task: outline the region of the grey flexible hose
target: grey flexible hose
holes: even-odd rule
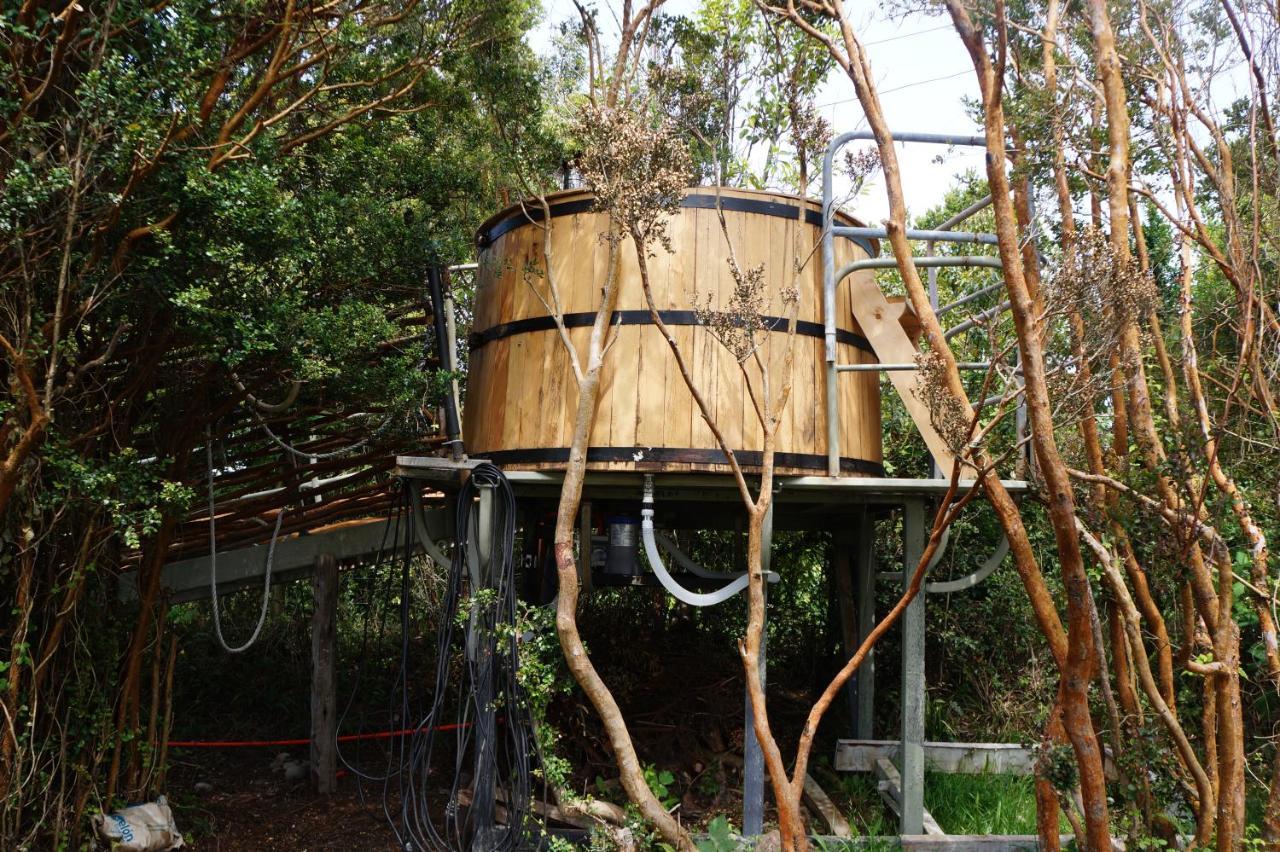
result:
[[[283,506],[278,511],[266,558],[264,586],[261,607],[257,623],[252,634],[245,643],[237,647],[231,647],[225,640],[222,630],[217,587],[217,566],[215,504],[213,474],[213,460],[210,434],[206,428],[206,455],[208,475],[208,499],[210,542],[210,590],[216,639],[225,652],[233,654],[241,653],[247,650],[256,642],[265,623],[268,608],[275,549],[285,510]]]

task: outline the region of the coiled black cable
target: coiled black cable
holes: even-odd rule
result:
[[[458,494],[454,549],[439,626],[436,667],[430,705],[413,731],[398,739],[400,816],[397,834],[405,850],[450,850],[481,849],[490,852],[512,851],[526,844],[531,798],[531,776],[535,750],[530,713],[517,677],[517,618],[514,547],[516,512],[514,493],[500,469],[485,462],[474,469]],[[413,718],[409,671],[409,585],[414,543],[411,523],[406,525],[401,578],[402,659],[399,685],[402,718]],[[436,737],[451,705],[456,711],[453,767],[447,774],[437,765],[443,755]],[[492,489],[493,514],[489,540],[482,548],[475,519],[482,489]],[[505,828],[479,824],[478,814],[493,814],[493,797],[500,791],[507,816]],[[463,807],[462,795],[468,782],[477,787],[486,776],[493,781],[490,789],[473,789],[470,807]],[[439,819],[439,779],[452,775],[451,788]],[[458,650],[465,660],[460,681],[449,676]],[[455,633],[463,618],[467,626],[458,642]],[[488,565],[481,564],[480,553],[489,553]]]

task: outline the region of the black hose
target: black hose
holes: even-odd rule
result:
[[[530,811],[532,769],[535,751],[530,713],[517,678],[517,621],[514,546],[516,507],[513,491],[499,468],[485,462],[474,469],[458,494],[455,545],[439,627],[436,668],[430,706],[412,733],[400,738],[400,815],[398,831],[403,848],[415,850],[457,850],[475,848],[503,852],[525,845]],[[493,488],[493,524],[488,548],[490,563],[476,587],[470,588],[469,556],[478,544],[471,528],[482,488]],[[412,526],[407,524],[401,582],[402,669],[400,678],[401,712],[410,719],[409,660],[409,581],[413,550]],[[437,728],[443,724],[449,697],[457,695],[454,760],[452,767],[438,766]],[[491,816],[494,790],[501,791],[507,815],[506,828],[477,824],[486,812]],[[459,649],[465,660],[462,682],[450,685],[451,662]],[[442,822],[438,819],[440,780],[452,776]],[[473,784],[471,807],[462,808],[461,795],[467,783]],[[455,649],[455,629],[464,617],[468,626]],[[464,590],[468,590],[469,611],[461,610]],[[493,787],[476,781],[491,778]],[[478,778],[467,775],[474,766]]]

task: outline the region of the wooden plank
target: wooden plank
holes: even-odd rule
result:
[[[804,780],[803,793],[805,803],[825,820],[832,834],[838,838],[847,838],[853,836],[848,822],[818,783],[807,773]]]
[[[329,795],[337,791],[337,703],[335,671],[337,631],[336,620],[338,581],[337,561],[332,554],[325,553],[317,557],[312,578],[313,600],[311,676],[311,701],[310,762],[312,782],[318,795]]]
[[[501,438],[497,447],[503,449],[520,448],[520,432],[527,406],[522,392],[530,379],[527,359],[531,335],[511,336],[503,341],[506,345],[507,362],[502,382],[498,385],[502,390],[502,397],[492,403],[488,409],[492,416],[502,416]]]
[[[715,212],[702,210],[694,212],[694,222],[685,226],[695,228],[696,242],[694,256],[686,260],[686,267],[693,270],[690,286],[690,296],[694,306],[704,308],[710,295],[712,308],[718,308],[716,256],[714,252],[714,243],[710,242],[710,221]],[[693,382],[715,416],[715,349],[719,346],[704,329],[691,329],[690,346],[684,350],[686,363]],[[689,447],[716,447],[715,438],[696,404],[691,397],[689,412],[673,412],[689,418],[691,426]]]
[[[769,356],[775,382],[790,381],[791,392],[778,426],[776,445],[780,451],[808,452],[807,448],[797,447],[795,430],[797,381],[796,356],[801,355],[797,338],[792,338],[790,345],[793,356],[789,371],[784,375],[788,345],[785,330],[771,335]],[[798,279],[794,264],[794,243],[800,224],[790,220],[775,218],[770,221],[769,246],[774,268],[772,276],[779,288],[796,288],[797,293],[796,318],[807,317],[806,290],[803,279]],[[785,315],[785,308],[779,299],[776,314]]]
[[[610,423],[608,445],[615,447],[636,446],[637,416],[640,395],[648,392],[648,386],[640,376],[640,344],[642,327],[637,325],[616,327],[617,339],[606,357],[606,370],[611,378],[607,414]],[[605,400],[602,399],[602,416],[606,416],[604,409]]]
[[[674,356],[670,351],[668,344],[664,340],[659,343],[664,353],[664,366],[667,408],[663,415],[663,447],[693,447],[693,417],[698,417],[697,409]],[[670,329],[686,361],[692,367],[695,352],[695,340],[702,335],[701,331],[688,327]],[[681,465],[682,469],[688,469],[688,465]]]
[[[926,768],[930,771],[969,774],[983,773],[1029,775],[1034,772],[1034,757],[1032,752],[1018,744],[926,742],[924,746]],[[871,772],[879,758],[898,759],[901,744],[896,740],[857,740],[837,740],[835,760],[836,771]]]
[[[918,351],[898,320],[900,310],[892,306],[880,288],[872,271],[864,270],[851,275],[839,287],[850,290],[852,313],[882,363],[909,363],[915,360]],[[892,371],[887,374],[903,401],[904,406],[924,439],[938,466],[945,471],[951,471],[953,464],[953,454],[943,439],[933,427],[929,409],[923,398],[920,371]]]
[[[525,342],[525,348],[519,368],[512,371],[511,385],[513,397],[520,400],[520,408],[516,426],[517,438],[514,447],[540,447],[549,445],[547,439],[554,418],[548,417],[543,404],[542,392],[545,386],[545,368],[548,344],[556,344],[555,331],[521,335]]]
[[[637,398],[635,404],[634,444],[642,448],[663,446],[664,433],[668,412],[668,361],[675,361],[666,342],[656,327],[643,326],[637,328],[638,350],[637,374],[638,378]]]

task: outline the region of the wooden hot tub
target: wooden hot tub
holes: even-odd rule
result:
[[[544,270],[543,230],[529,219],[542,211],[533,206],[507,208],[484,223],[479,232],[479,265],[464,417],[464,437],[468,453],[510,469],[561,470],[567,459],[578,395],[571,365],[548,311],[531,285],[547,296],[547,281],[529,270]],[[591,470],[728,471],[719,448],[683,381],[666,341],[651,322],[630,240],[623,243],[615,321],[618,338],[606,356],[588,459]],[[777,471],[782,474],[826,474],[827,466],[819,202],[781,194],[722,189],[721,201],[739,265],[745,270],[763,264],[770,292],[766,315],[782,316],[781,289],[800,283],[791,397],[776,441]],[[655,244],[649,266],[657,306],[674,333],[723,433],[745,466],[759,465],[762,434],[734,356],[698,323],[696,307],[726,305],[734,288],[713,187],[687,189],[680,211],[668,224],[672,252]],[[571,337],[583,358],[607,263],[606,214],[594,212],[592,195],[582,189],[551,194],[553,268]],[[883,475],[878,374],[869,372],[840,375],[840,454],[842,475]],[[852,317],[847,288],[841,288],[837,310],[839,363],[875,363],[875,357]],[[775,384],[783,367],[786,328],[780,321],[760,353],[769,359]],[[837,239],[837,266],[876,251],[872,242]],[[805,266],[796,279],[797,256]]]

